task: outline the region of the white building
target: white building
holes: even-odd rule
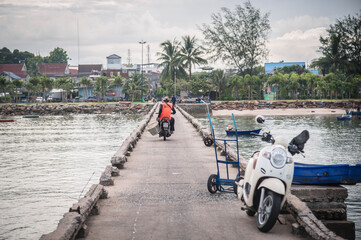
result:
[[[122,69],[122,66],[121,57],[115,54],[113,54],[107,57],[107,69],[117,70]]]

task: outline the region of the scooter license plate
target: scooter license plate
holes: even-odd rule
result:
[[[166,128],[168,128],[169,124],[168,126],[168,123],[163,123],[163,127]]]

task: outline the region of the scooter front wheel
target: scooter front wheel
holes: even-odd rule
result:
[[[217,187],[216,183],[217,175],[215,174],[211,174],[213,175],[210,175],[208,180],[207,183],[207,187],[209,192],[213,194],[217,192]]]
[[[261,205],[259,209],[260,209],[257,216],[257,228],[262,232],[267,232],[271,230],[276,222],[280,211],[281,203],[282,199],[280,195],[270,190],[266,189],[264,198],[263,202],[260,202]]]

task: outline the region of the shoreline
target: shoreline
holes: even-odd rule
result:
[[[268,116],[296,116],[329,115],[338,115],[340,116],[346,113],[345,109],[340,109],[318,108],[303,108],[291,109],[287,108],[289,109],[267,109],[245,110],[212,110],[213,117],[214,116],[228,116],[232,114],[232,113],[236,116],[255,116],[259,115]]]

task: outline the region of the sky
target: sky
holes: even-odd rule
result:
[[[143,47],[143,63],[157,62],[157,52],[161,52],[160,43],[165,41],[174,39],[181,40],[182,36],[195,36],[201,44],[203,36],[199,28],[203,24],[210,24],[212,13],[220,13],[222,6],[233,10],[236,5],[243,4],[244,0],[123,0],[0,0],[0,48],[6,47],[12,51],[16,49],[46,56],[56,47],[63,48],[71,59],[69,65],[88,64],[102,64],[106,69],[106,57],[115,54],[122,56],[122,63],[130,63],[140,64],[142,60],[142,45]],[[338,19],[342,19],[348,15],[354,16],[361,11],[361,0],[250,0],[251,4],[264,14],[269,13],[271,31],[267,45],[270,53],[265,62],[294,61],[310,64],[312,60],[321,56],[317,51],[320,45],[319,37],[326,34],[326,29]],[[223,67],[222,62],[208,64],[214,67]],[[139,41],[146,41],[143,46]]]

